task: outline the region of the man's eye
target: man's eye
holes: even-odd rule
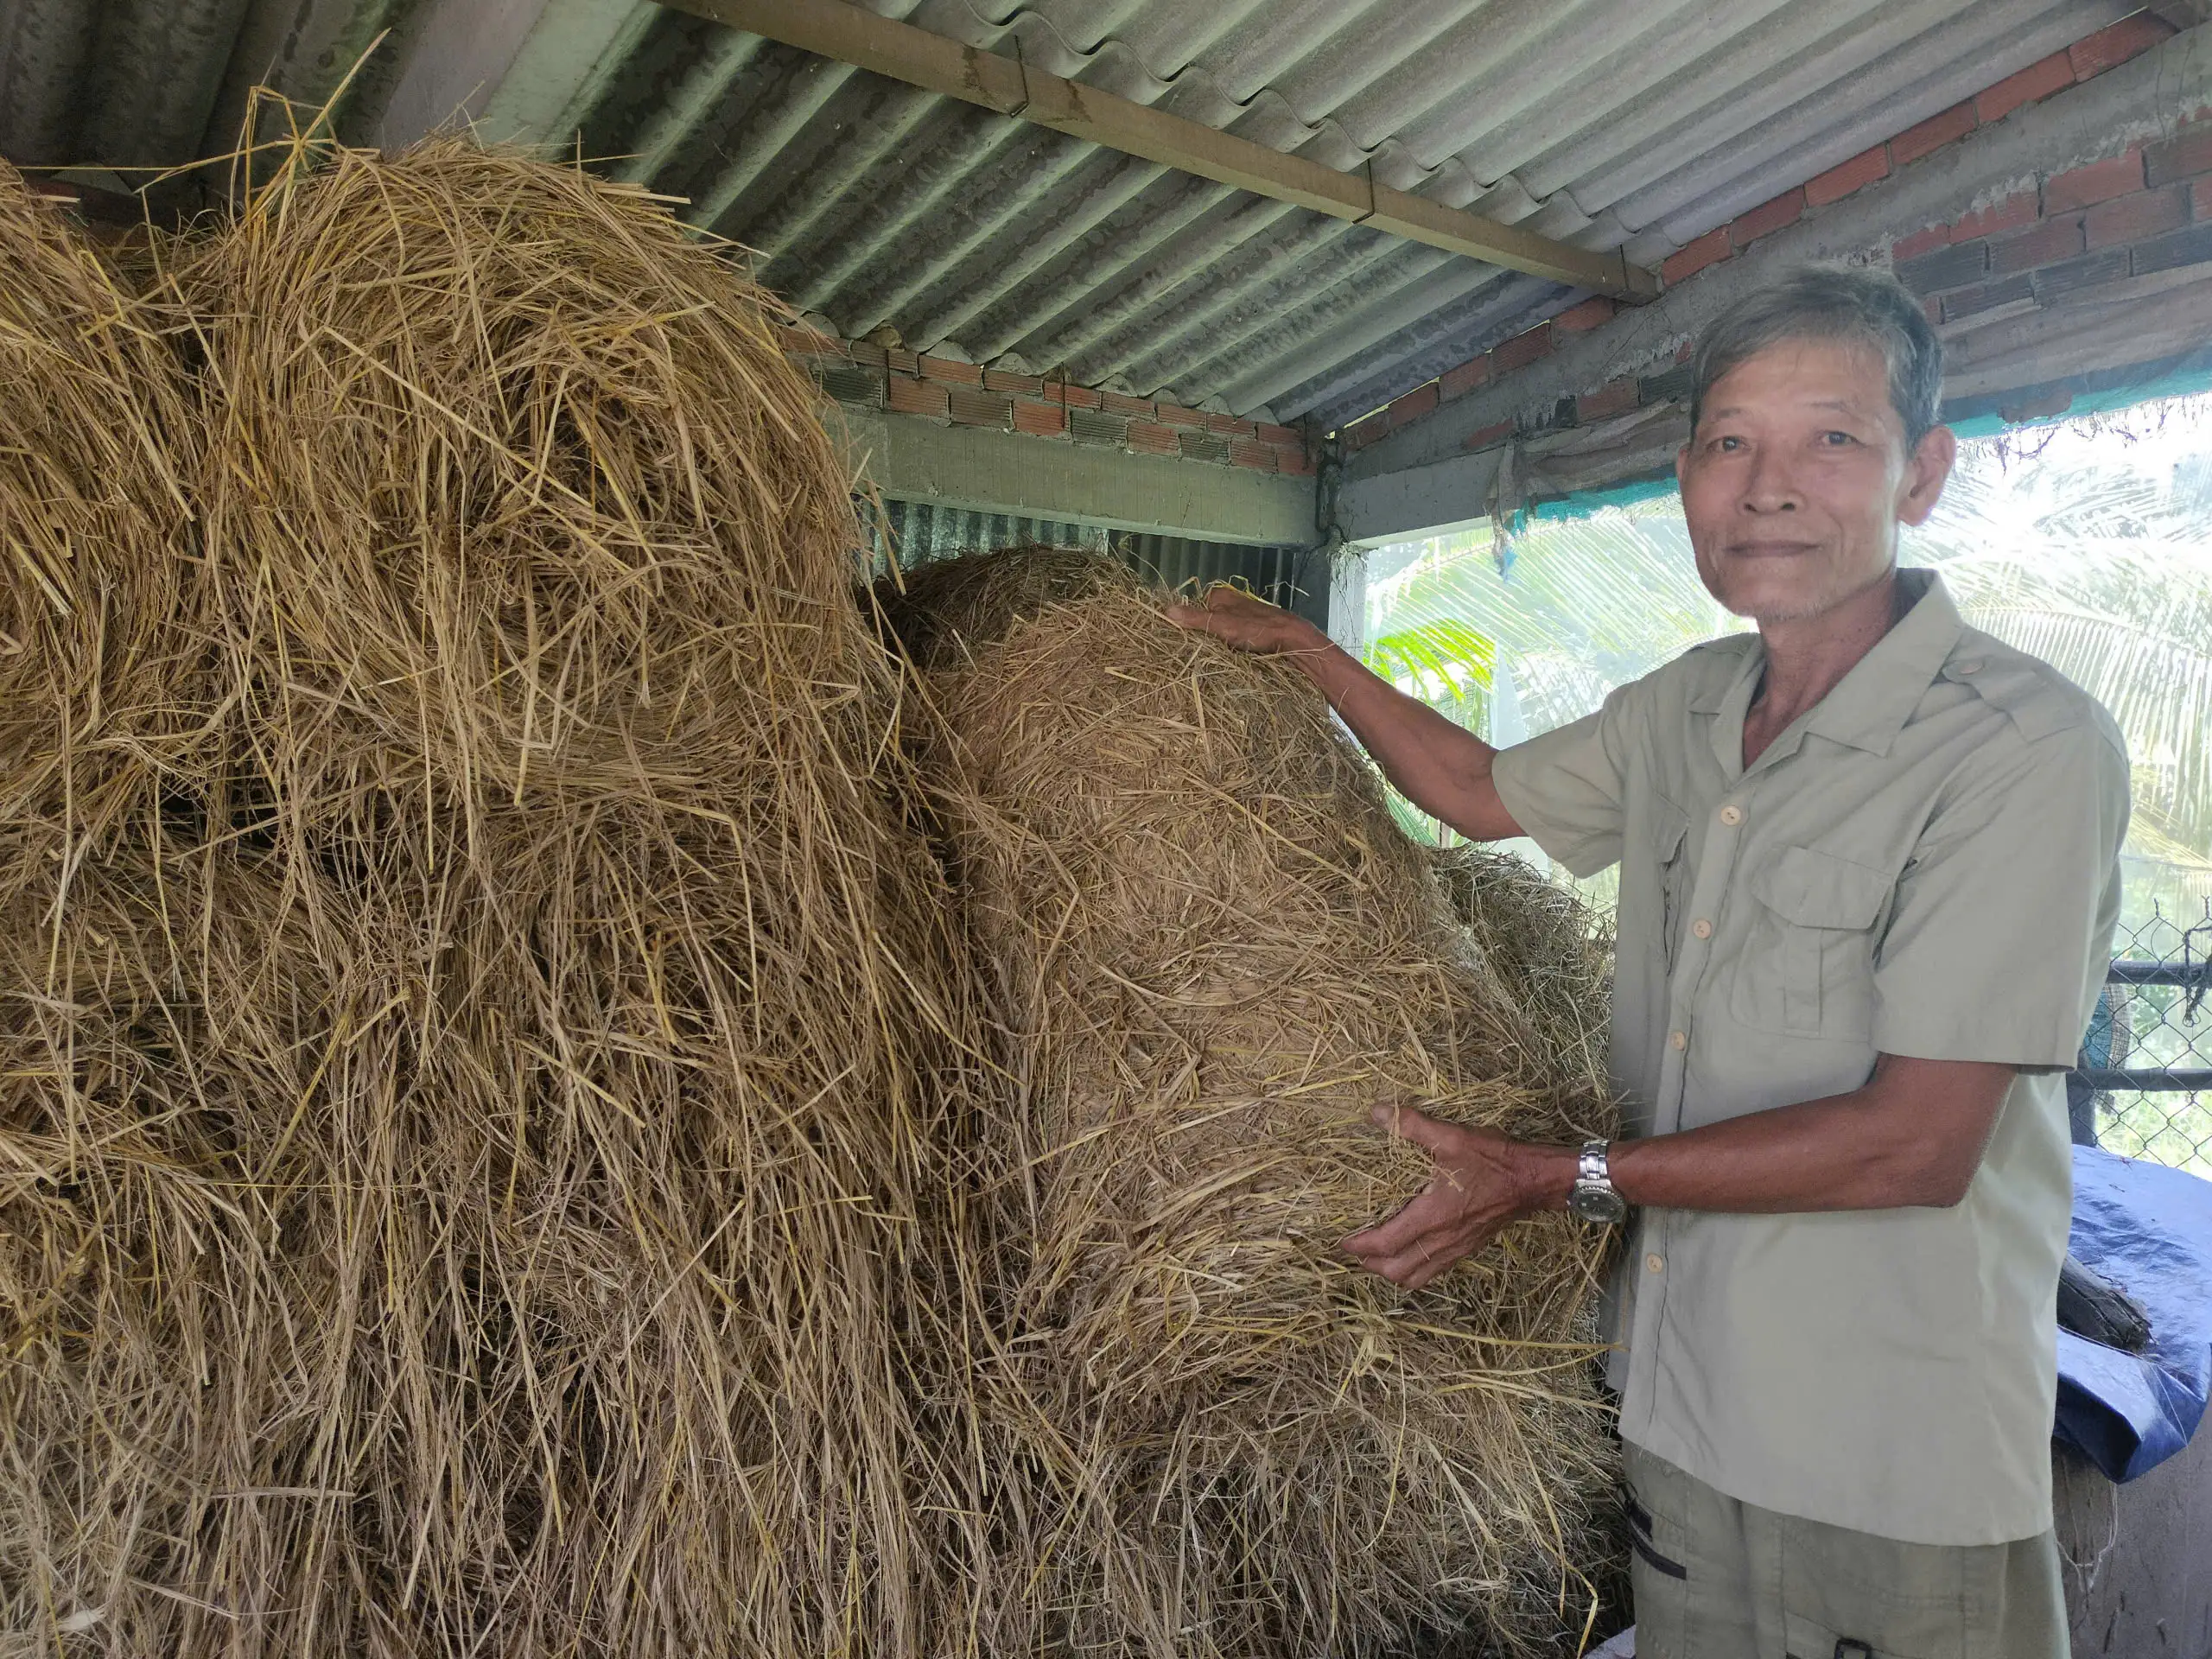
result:
[[[1856,440],[1852,435],[1840,431],[1830,431],[1823,434],[1822,442],[1831,447],[1840,448],[1855,443]]]
[[[1723,436],[1717,441],[1717,448],[1725,452],[1732,452],[1742,448],[1744,441],[1735,436]]]

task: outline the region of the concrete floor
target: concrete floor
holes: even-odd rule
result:
[[[2186,1450],[2131,1483],[2117,1487],[2070,1448],[2054,1446],[2054,1503],[2059,1545],[2067,1561],[2067,1590],[2075,1659],[2212,1659],[2212,1424],[2206,1426]]]

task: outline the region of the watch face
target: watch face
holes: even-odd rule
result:
[[[1610,1224],[1620,1221],[1625,1214],[1626,1205],[1617,1192],[1607,1187],[1592,1184],[1577,1183],[1571,1190],[1569,1207],[1573,1213],[1585,1221],[1596,1224]]]

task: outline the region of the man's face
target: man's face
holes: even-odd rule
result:
[[[1952,434],[1939,426],[1908,452],[1902,421],[1889,399],[1886,368],[1878,352],[1859,344],[1787,340],[1743,361],[1707,390],[1697,429],[1676,460],[1683,505],[1700,578],[1725,608],[1764,624],[1817,618],[1880,581],[1894,563],[1898,524],[1920,524],[1934,508],[1955,453]]]

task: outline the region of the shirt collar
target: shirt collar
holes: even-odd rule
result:
[[[1899,569],[1896,577],[1909,609],[1821,701],[1772,745],[1762,762],[1793,753],[1807,732],[1878,754],[1888,749],[1953,651],[1966,625],[1938,575],[1930,569]],[[1767,662],[1763,640],[1749,636],[1736,673],[1724,680],[1717,677],[1688,702],[1690,713],[1720,715],[1713,732],[1713,749],[1731,779],[1741,772],[1742,726]]]
[[[1910,608],[1808,714],[1806,731],[1878,754],[1885,753],[1936,677],[1964,630],[1964,621],[1936,572],[1926,569],[1900,569],[1896,582]]]

